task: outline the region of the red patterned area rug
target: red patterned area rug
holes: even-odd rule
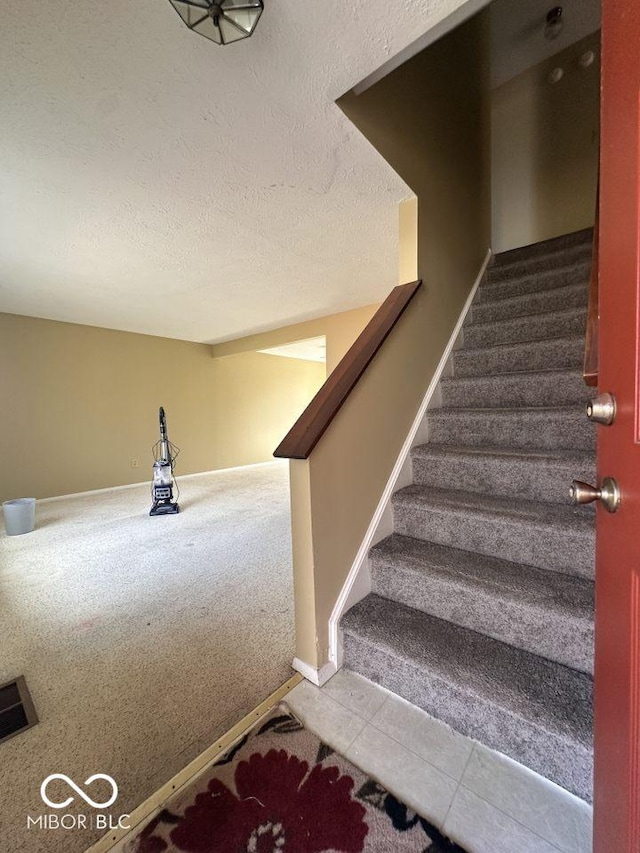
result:
[[[303,727],[283,703],[260,722],[220,760],[167,802],[166,806],[125,848],[128,853],[466,853],[463,849],[449,841],[429,822],[414,812]]]

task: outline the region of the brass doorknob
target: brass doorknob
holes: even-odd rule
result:
[[[593,502],[599,500],[605,510],[612,513],[616,512],[619,507],[621,499],[620,491],[616,481],[610,477],[604,478],[600,488],[595,487],[581,481],[574,480],[570,488],[570,497],[574,505],[579,505],[588,504]]]

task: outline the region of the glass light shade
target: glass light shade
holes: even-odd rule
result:
[[[169,0],[188,28],[206,37],[218,44],[228,44],[251,36],[263,11],[263,0],[197,0]]]

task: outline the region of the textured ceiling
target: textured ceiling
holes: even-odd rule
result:
[[[222,48],[187,30],[167,0],[53,0],[47,3],[23,0],[4,7],[0,40],[0,96],[2,123],[0,142],[0,311],[17,313],[199,341],[219,341],[381,300],[396,282],[397,204],[409,190],[337,109],[334,100],[463,3],[459,0],[265,0],[265,12],[252,39]]]

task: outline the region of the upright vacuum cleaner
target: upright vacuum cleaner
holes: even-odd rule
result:
[[[177,500],[173,501],[173,491],[174,485],[178,491],[174,476],[174,464],[180,450],[169,441],[167,432],[166,419],[164,410],[161,406],[159,410],[160,440],[151,448],[154,456],[152,491],[153,502],[149,515],[153,516],[179,513],[179,506]]]

